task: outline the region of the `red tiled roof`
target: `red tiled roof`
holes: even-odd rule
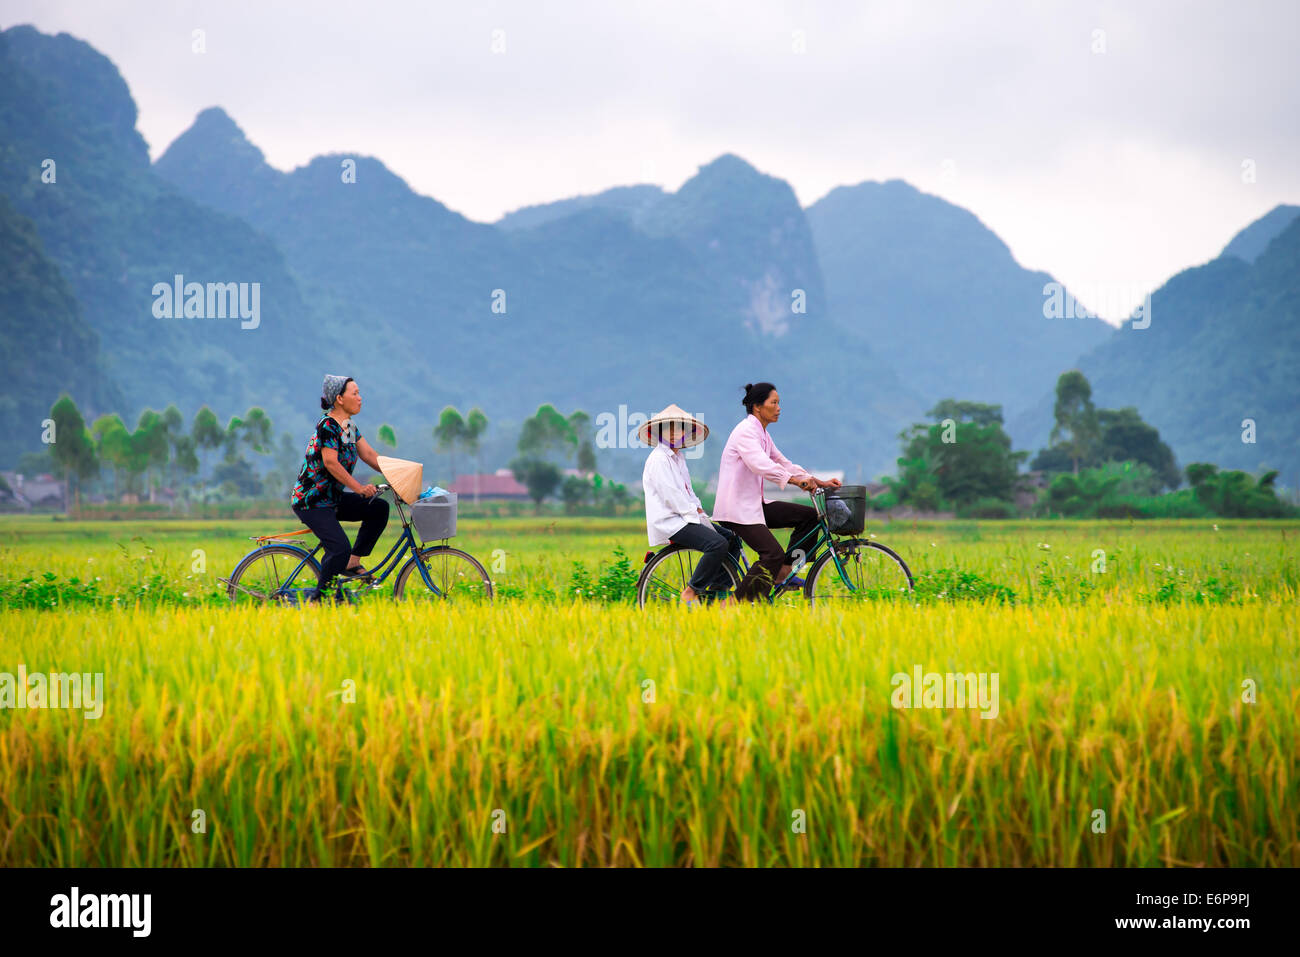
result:
[[[488,497],[528,497],[528,488],[509,475],[479,474],[477,478],[477,487],[479,498]],[[476,485],[474,475],[459,475],[451,486],[451,490],[456,492],[461,496],[474,496]]]

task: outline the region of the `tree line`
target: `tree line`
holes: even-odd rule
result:
[[[578,409],[566,417],[550,404],[543,404],[523,423],[516,447],[518,453],[509,466],[516,479],[527,488],[536,509],[540,510],[541,502],[558,491],[567,511],[574,512],[583,504],[594,504],[613,514],[631,502],[626,486],[596,473],[595,440],[591,415]],[[573,460],[579,475],[563,475],[561,463]]]
[[[1173,453],[1154,427],[1142,420],[1137,408],[1099,409],[1093,404],[1090,383],[1080,371],[1070,370],[1058,378],[1050,443],[1028,465],[1049,478],[1031,513],[1077,517],[1194,517],[1204,515],[1280,517],[1300,511],[1277,498],[1274,487],[1277,471],[1268,471],[1257,479],[1241,471],[1220,472],[1215,465],[1194,462],[1180,472]],[[906,504],[922,510],[951,510],[968,517],[1015,517],[1017,494],[1032,490],[1019,467],[1031,453],[1011,450],[1000,406],[945,398],[926,414],[933,421],[915,424],[899,435],[902,445],[897,477],[884,479],[888,491],[872,501],[876,509]],[[1185,477],[1189,488],[1179,489]]]
[[[1180,471],[1170,448],[1134,408],[1097,409],[1086,376],[1074,369],[1058,378],[1053,426],[1047,447],[1038,451],[1028,466],[1049,479],[1030,513],[1075,517],[1288,516],[1300,511],[1275,495],[1276,470],[1259,476],[1195,462]],[[51,407],[47,428],[49,470],[64,480],[66,502],[79,504],[83,486],[109,471],[113,496],[152,494],[161,484],[205,489],[196,476],[210,474],[205,492],[233,498],[288,494],[305,450],[284,432],[276,446],[271,418],[256,405],[225,423],[205,404],[187,425],[177,406],[144,410],[131,430],[117,413],[103,414],[88,425],[74,401],[65,393]],[[898,435],[902,444],[896,476],[885,477],[886,492],[872,500],[877,510],[900,505],[973,517],[1011,517],[1019,513],[1017,496],[1031,489],[1021,467],[1031,453],[1012,450],[999,405],[947,398],[926,413],[931,422],[916,423]],[[539,510],[544,499],[558,497],[570,513],[589,503],[612,515],[632,501],[625,486],[597,473],[592,416],[579,409],[566,416],[548,403],[523,422],[509,469]],[[453,478],[458,453],[472,457],[475,471],[489,419],[477,406],[465,414],[447,405],[431,432],[435,448],[450,457]],[[384,423],[375,432],[376,449],[390,454],[398,449],[395,429]],[[275,457],[276,469],[261,479],[247,459],[248,454]],[[563,475],[571,462],[578,475]]]
[[[174,403],[161,412],[146,408],[131,429],[117,412],[104,414],[88,424],[74,400],[65,393],[52,405],[46,426],[48,451],[26,454],[18,465],[22,472],[50,471],[65,482],[65,501],[79,505],[83,488],[102,479],[107,470],[112,497],[152,495],[158,487],[184,485],[196,489],[205,485],[197,477],[208,474],[207,491],[233,498],[282,493],[287,498],[306,448],[284,432],[276,445],[272,420],[261,407],[251,407],[242,415],[232,416],[224,425],[212,409],[204,404],[188,424]],[[523,423],[510,469],[538,507],[545,498],[558,494],[570,511],[587,502],[615,510],[629,503],[626,487],[597,474],[592,417],[580,409],[565,417],[547,403]],[[454,480],[458,454],[469,455],[478,474],[482,438],[490,421],[478,406],[465,413],[447,405],[432,430],[433,448],[448,456]],[[383,454],[394,454],[399,447],[394,427],[384,423],[376,429],[373,445]],[[262,479],[247,459],[249,454],[275,457],[277,467]],[[561,469],[572,462],[581,474],[565,476]]]

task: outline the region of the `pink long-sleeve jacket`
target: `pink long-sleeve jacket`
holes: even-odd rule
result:
[[[758,418],[751,413],[733,429],[722,452],[715,504],[712,517],[714,521],[726,521],[747,525],[764,525],[762,488],[764,478],[782,487],[793,477],[808,471],[792,462],[781,453]]]

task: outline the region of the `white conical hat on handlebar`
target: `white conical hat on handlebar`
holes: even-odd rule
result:
[[[377,458],[380,469],[388,483],[405,503],[412,504],[417,501],[421,491],[423,467],[422,463],[380,455]]]
[[[682,448],[688,448],[700,444],[708,438],[709,430],[705,424],[675,404],[670,404],[667,408],[657,413],[639,428],[637,433],[642,442],[648,445],[657,446],[660,440],[660,436],[666,433],[666,424],[675,423],[687,436]]]

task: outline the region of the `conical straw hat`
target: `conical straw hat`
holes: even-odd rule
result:
[[[394,489],[402,500],[408,504],[412,504],[417,501],[421,491],[423,464],[417,462],[380,455],[376,457],[381,471],[389,485]]]
[[[642,442],[648,445],[658,446],[660,435],[666,433],[666,425],[674,421],[679,427],[683,427],[687,437],[682,447],[687,448],[700,444],[708,438],[709,430],[705,424],[673,403],[656,414],[638,429],[638,435]],[[689,430],[692,426],[695,430],[694,434]]]

